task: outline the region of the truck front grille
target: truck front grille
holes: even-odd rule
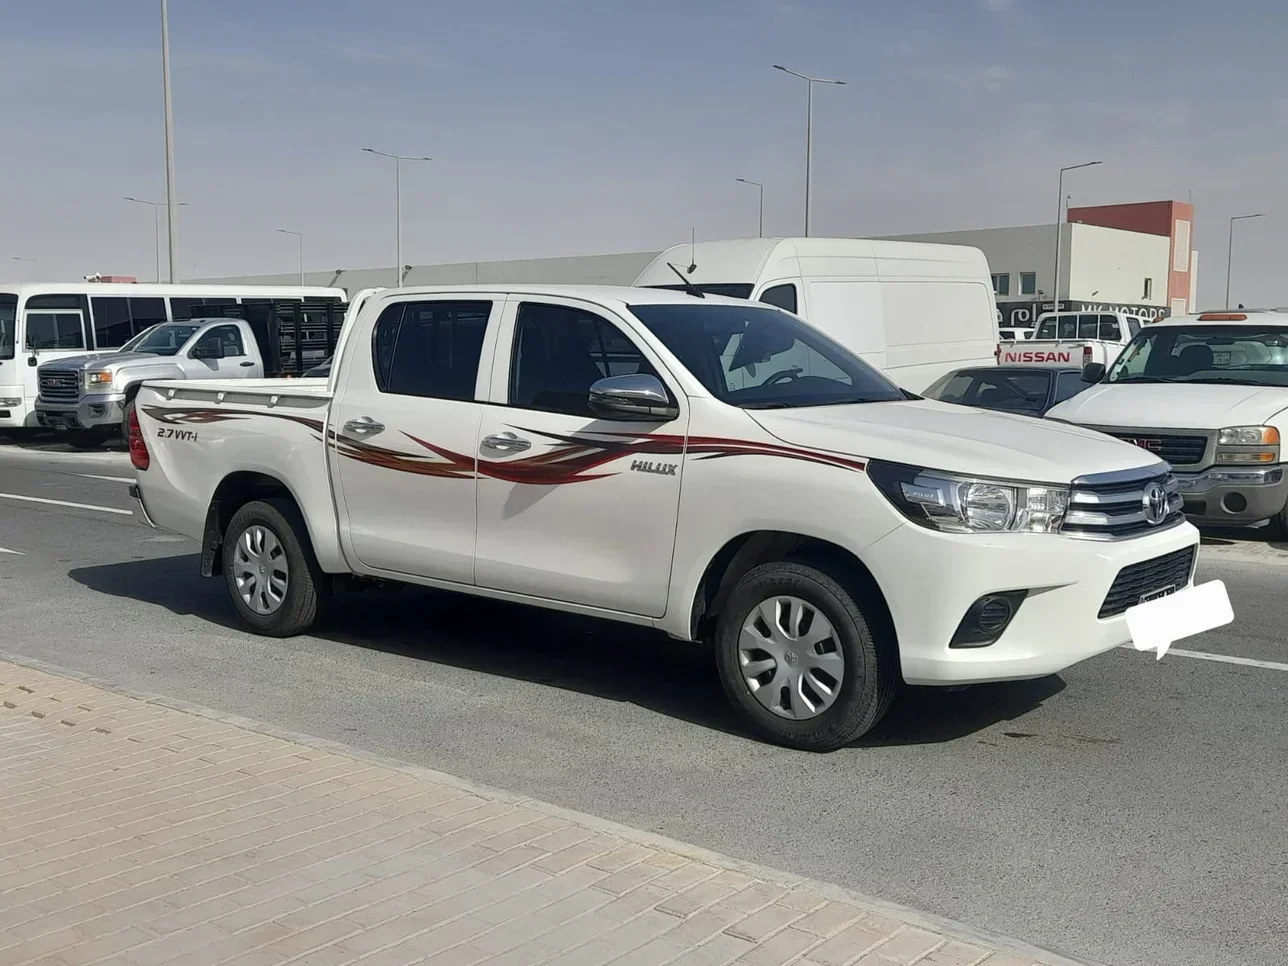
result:
[[[1111,434],[1119,439],[1141,447],[1174,466],[1187,466],[1201,463],[1207,448],[1207,437],[1199,435],[1162,435],[1143,432],[1137,433],[1119,430]]]
[[[40,398],[51,400],[73,400],[79,398],[80,379],[79,372],[52,370],[43,370],[38,373],[39,394]]]
[[[1167,472],[1146,472],[1136,476],[1118,474],[1075,481],[1071,488],[1069,505],[1061,531],[1072,536],[1093,539],[1117,539],[1163,530],[1179,524],[1184,520],[1183,503],[1176,480]]]
[[[1119,572],[1103,602],[1098,615],[1101,620],[1120,616],[1131,607],[1140,603],[1142,598],[1161,593],[1178,591],[1188,585],[1193,571],[1196,549],[1193,545],[1184,549],[1126,567]]]

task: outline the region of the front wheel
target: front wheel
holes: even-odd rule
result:
[[[754,732],[771,742],[802,750],[831,751],[846,745],[874,727],[888,710],[899,682],[895,646],[871,605],[861,606],[844,586],[823,569],[796,561],[776,561],[753,568],[738,581],[719,617],[716,632],[717,661],[724,690]],[[884,639],[873,636],[875,627]]]
[[[1267,535],[1272,542],[1283,542],[1288,541],[1288,503],[1269,521],[1267,528]]]
[[[303,518],[292,501],[281,499],[249,502],[236,513],[225,531],[222,553],[223,573],[230,599],[242,620],[260,634],[278,637],[294,636],[310,629],[320,616],[330,596],[330,579],[321,570],[313,553]]]

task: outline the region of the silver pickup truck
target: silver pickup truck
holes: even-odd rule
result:
[[[76,447],[91,448],[123,433],[133,401],[144,380],[167,379],[220,379],[264,377],[264,360],[249,324],[243,320],[219,318],[166,323],[147,329],[118,350],[63,358],[39,366],[37,375],[39,394],[36,404],[37,419],[45,427],[66,432],[66,440]]]

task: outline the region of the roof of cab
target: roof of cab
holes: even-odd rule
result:
[[[1269,325],[1288,326],[1288,308],[1269,309],[1218,309],[1187,315],[1167,317],[1157,321],[1153,326],[1212,324],[1247,326],[1255,327]]]
[[[505,295],[567,298],[612,305],[681,303],[694,304],[712,303],[748,306],[747,300],[707,294],[703,299],[679,290],[623,286],[583,284],[548,284],[502,283],[500,284],[413,286],[384,290],[375,297],[387,299],[407,296],[449,294]]]

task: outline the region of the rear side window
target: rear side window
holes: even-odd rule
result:
[[[373,354],[378,386],[382,392],[400,395],[467,401],[474,399],[483,343],[492,307],[491,301],[425,301],[396,303],[387,307],[378,319],[373,336]]]
[[[794,313],[798,313],[798,300],[796,287],[792,282],[767,288],[760,296],[759,301]]]

